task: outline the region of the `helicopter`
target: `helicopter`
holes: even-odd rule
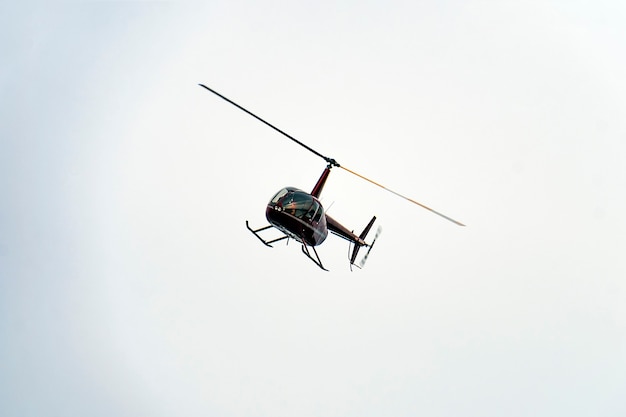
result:
[[[319,199],[332,168],[336,167],[344,170],[366,181],[427,210],[459,226],[466,225],[433,209],[386,187],[338,163],[335,159],[325,156],[233,101],[203,84],[198,85],[202,87],[227,102],[233,105],[324,160],[327,165],[310,193],[294,187],[285,187],[281,189],[271,198],[266,207],[266,218],[269,225],[254,230],[246,220],[246,228],[267,246],[271,248],[273,243],[290,238],[300,243],[302,252],[322,270],[328,271],[324,266],[315,248],[323,243],[328,236],[329,232],[346,240],[354,245],[349,257],[350,269],[354,266],[363,267],[382,229],[379,227],[373,240],[369,244],[365,240],[376,219],[374,215],[361,233],[357,235],[330,216],[324,209]],[[268,241],[260,233],[273,228],[282,232],[282,236]],[[359,251],[363,247],[368,249],[361,261],[356,263]]]

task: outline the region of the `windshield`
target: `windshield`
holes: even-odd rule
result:
[[[271,203],[272,203],[276,204],[280,199],[286,195],[289,191],[287,188],[285,188],[276,193],[276,195],[271,199]]]
[[[285,212],[301,219],[309,221],[320,221],[323,213],[323,209],[320,203],[311,195],[301,190],[285,188],[277,193],[272,199],[270,204],[273,204],[278,206]]]
[[[299,218],[304,217],[306,213],[310,210],[313,202],[314,202],[311,196],[303,192],[294,192],[289,194],[282,200],[282,207],[284,211],[289,213]]]

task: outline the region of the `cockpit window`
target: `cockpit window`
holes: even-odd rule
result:
[[[300,192],[293,192],[285,197],[285,198],[282,202],[282,206],[283,210],[299,218],[303,218],[310,208],[313,201],[312,197],[306,193]]]
[[[313,221],[318,222],[319,222],[323,213],[322,207],[319,203],[315,202],[314,209],[315,207],[315,210],[313,214],[311,216]]]
[[[286,188],[285,188],[281,190],[271,199],[271,203],[276,203],[284,196],[288,193],[288,189]]]
[[[317,200],[307,193],[297,191],[287,195],[282,203],[283,210],[295,216],[304,220],[310,221],[312,220],[317,221],[321,218],[322,210],[321,206]]]
[[[320,203],[311,195],[303,191],[291,187],[287,187],[279,191],[271,200],[269,204],[276,207],[278,209],[308,222],[312,221],[319,222],[323,215],[323,209]]]

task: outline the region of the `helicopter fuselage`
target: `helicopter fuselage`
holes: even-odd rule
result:
[[[356,235],[338,222],[326,214],[318,199],[332,167],[338,167],[358,177],[395,195],[432,212],[460,226],[465,225],[416,201],[394,191],[366,177],[339,164],[335,159],[327,157],[296,139],[238,104],[203,84],[199,84],[200,86],[253,117],[309,151],[325,160],[328,164],[310,194],[293,187],[286,187],[282,189],[271,199],[266,208],[266,217],[270,225],[256,229],[251,228],[246,220],[246,227],[262,242],[270,248],[272,243],[285,239],[292,238],[302,243],[302,252],[321,268],[325,270],[314,247],[323,243],[330,232],[343,238],[354,244],[354,248],[350,257],[350,265],[354,265],[360,247],[369,247],[368,252],[362,261],[366,259],[380,231],[380,227],[371,244],[367,244],[364,240],[376,219],[376,215],[372,218],[360,235]],[[270,240],[264,239],[259,233],[273,227],[283,232],[284,236]],[[315,258],[312,257],[309,247],[311,248]]]
[[[350,264],[354,265],[360,247],[369,247],[368,254],[373,244],[367,244],[364,240],[368,232],[376,219],[375,215],[359,236],[325,213],[324,209],[318,198],[333,166],[329,165],[323,172],[310,194],[296,187],[286,187],[277,192],[268,203],[266,209],[266,218],[270,224],[268,226],[253,230],[246,221],[247,229],[266,245],[271,247],[273,243],[285,239],[292,238],[302,244],[302,252],[321,268],[325,270],[314,247],[324,242],[330,232],[354,244],[354,248],[350,257]],[[282,232],[284,236],[270,240],[265,239],[258,233],[273,227]]]
[[[291,238],[304,244],[311,246],[316,246],[322,244],[328,235],[328,230],[326,217],[323,207],[317,198],[309,194],[302,190],[292,187],[285,187],[275,194],[268,204],[266,210],[266,217],[269,223]]]

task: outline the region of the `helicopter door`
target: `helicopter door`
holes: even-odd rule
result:
[[[316,223],[320,221],[321,218],[323,213],[323,209],[320,203],[315,200],[314,199],[311,205],[305,216],[306,220],[311,221]]]

